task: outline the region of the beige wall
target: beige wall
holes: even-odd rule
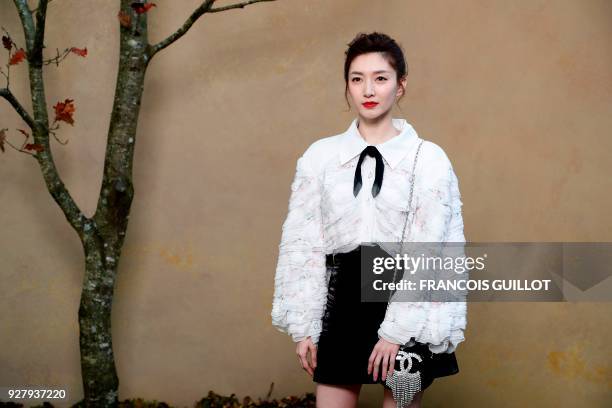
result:
[[[114,302],[113,339],[120,382],[120,398],[143,397],[188,407],[211,389],[221,393],[264,397],[274,380],[274,397],[315,390],[312,382],[299,366],[291,340],[271,327],[270,314],[276,256],[296,159],[313,140],[343,131],[353,117],[344,104],[342,70],[344,47],[358,31],[383,30],[404,45],[410,68],[408,92],[395,116],[406,118],[423,137],[442,145],[453,162],[462,192],[466,238],[471,241],[611,241],[612,147],[612,3],[608,1],[449,1],[281,0],[203,17],[183,39],[157,56],[148,71],[138,132],[134,172],[136,194]],[[461,374],[437,381],[425,394],[425,407],[604,407],[612,401],[610,303],[526,303],[488,304],[469,304],[467,339],[457,351]],[[67,387],[72,393],[71,403],[81,397],[77,316],[84,261],[78,240],[44,187],[36,161],[11,149],[0,157],[0,280],[0,385],[32,384]],[[65,147],[54,142],[53,150],[62,178],[85,213],[91,215],[96,203],[114,87],[118,49],[117,2],[63,0],[50,3],[47,24],[47,53],[70,46],[87,47],[90,54],[84,59],[72,55],[58,67],[46,67],[48,109],[57,101],[73,97],[77,106],[75,127],[63,125],[58,137],[71,140]],[[173,31],[200,2],[159,0],[150,15],[150,38],[155,42]],[[12,1],[0,1],[0,23],[23,45],[22,34]],[[0,102],[0,128],[9,127],[11,141],[21,142],[15,128],[25,126],[4,100]],[[12,89],[29,108],[24,65],[11,70]],[[381,396],[380,386],[364,386],[363,407],[375,407]]]

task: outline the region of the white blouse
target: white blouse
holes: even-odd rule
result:
[[[365,156],[361,167],[363,184],[357,196],[353,196],[353,183],[359,154],[369,145],[359,133],[357,117],[344,133],[319,139],[312,143],[298,160],[295,176],[292,183],[287,217],[283,225],[275,278],[275,288],[271,315],[273,325],[279,330],[290,335],[295,343],[310,336],[313,343],[317,344],[322,327],[322,319],[326,306],[329,275],[325,261],[326,254],[337,252],[348,252],[364,242],[399,242],[407,211],[413,161],[420,138],[410,123],[403,119],[392,119],[393,124],[401,133],[383,143],[375,145],[383,157],[385,167],[382,188],[375,198],[371,193],[376,162],[373,157]],[[450,161],[442,148],[432,142],[425,140],[420,150],[415,171],[415,182],[413,196],[413,209],[404,242],[465,242],[458,181]],[[379,338],[398,344],[427,343],[433,353],[452,352],[463,339],[467,321],[465,301],[448,302],[392,302],[378,331]]]

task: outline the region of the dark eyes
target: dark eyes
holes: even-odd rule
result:
[[[361,78],[357,77],[355,77],[350,80],[353,82],[355,82],[361,80]],[[387,79],[387,78],[383,76],[380,76],[375,79],[379,80],[377,79],[382,79],[384,81],[388,80]]]

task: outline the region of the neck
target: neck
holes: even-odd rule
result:
[[[357,125],[358,132],[367,143],[371,145],[381,144],[400,134],[400,130],[396,129],[393,125],[391,116],[387,114],[387,116],[373,120],[370,120],[359,117]]]

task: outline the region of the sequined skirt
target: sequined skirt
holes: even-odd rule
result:
[[[361,302],[361,288],[362,282],[360,272],[361,246],[350,252],[332,255],[328,254],[326,259],[329,276],[328,293],[326,307],[322,322],[322,330],[317,347],[317,366],[314,371],[313,382],[328,384],[383,384],[380,372],[382,365],[379,369],[377,381],[373,381],[373,373],[368,375],[368,361],[374,347],[379,340],[377,332],[386,314],[387,302]],[[421,389],[427,388],[435,378],[456,373],[458,369],[455,352],[446,355],[422,373],[427,373],[423,379]],[[418,350],[429,352],[426,344],[416,343]],[[364,280],[363,285],[370,284]]]

